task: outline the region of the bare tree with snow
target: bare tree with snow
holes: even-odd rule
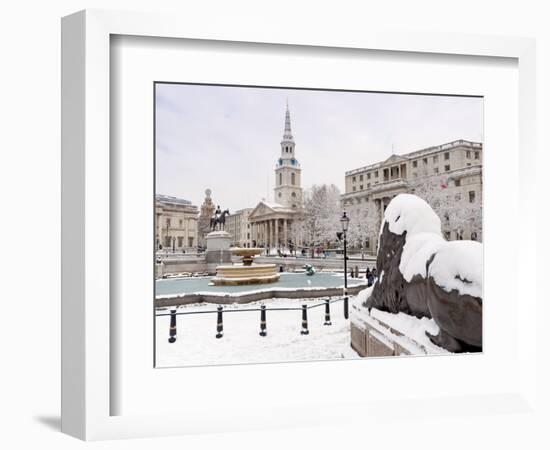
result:
[[[336,234],[340,226],[340,190],[334,185],[314,185],[304,193],[304,206],[302,218],[295,221],[291,227],[291,235],[294,242],[301,241],[311,248],[311,255],[314,256],[314,249],[320,247],[325,247],[336,239]]]
[[[412,193],[425,200],[434,210],[440,218],[444,234],[449,237],[453,232],[460,239],[470,239],[474,236],[477,240],[481,237],[482,227],[481,199],[477,196],[470,198],[462,198],[462,193],[451,188],[449,179],[444,176],[439,177],[429,176],[420,176],[410,181],[409,185]]]
[[[356,204],[348,207],[346,211],[350,219],[347,237],[349,243],[351,247],[360,249],[362,258],[364,258],[364,254],[367,249],[367,240],[369,253],[373,251],[373,242],[370,237],[376,236],[379,230],[379,221],[376,212],[375,207],[369,208],[362,207],[362,205]]]

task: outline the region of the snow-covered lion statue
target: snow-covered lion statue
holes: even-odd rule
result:
[[[416,316],[433,318],[440,330],[437,335],[427,334],[433,343],[453,352],[482,351],[482,279],[483,247],[481,243],[473,241],[446,241],[442,235],[440,219],[425,201],[414,195],[400,194],[393,199],[386,208],[380,234],[377,258],[378,279],[366,304],[367,309],[375,308],[393,313],[402,312]]]

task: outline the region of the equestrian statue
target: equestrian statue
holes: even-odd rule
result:
[[[226,217],[230,215],[230,213],[228,209],[222,211],[219,205],[218,205],[215,211],[213,216],[210,221],[210,227],[212,231],[220,230],[224,230]]]

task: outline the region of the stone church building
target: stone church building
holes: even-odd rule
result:
[[[280,142],[281,152],[275,167],[275,181],[274,194],[275,202],[269,202],[265,200],[260,201],[247,218],[250,224],[252,245],[269,248],[287,248],[291,242],[291,237],[290,229],[294,219],[302,213],[303,205],[303,191],[301,185],[301,168],[295,153],[296,146],[291,128],[290,112],[287,104],[285,119],[285,127],[282,141]],[[302,243],[292,243],[296,246]]]

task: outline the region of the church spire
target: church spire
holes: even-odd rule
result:
[[[293,141],[293,137],[291,129],[291,124],[290,113],[288,103],[288,97],[286,103],[285,125],[285,126],[283,138],[284,141]]]

